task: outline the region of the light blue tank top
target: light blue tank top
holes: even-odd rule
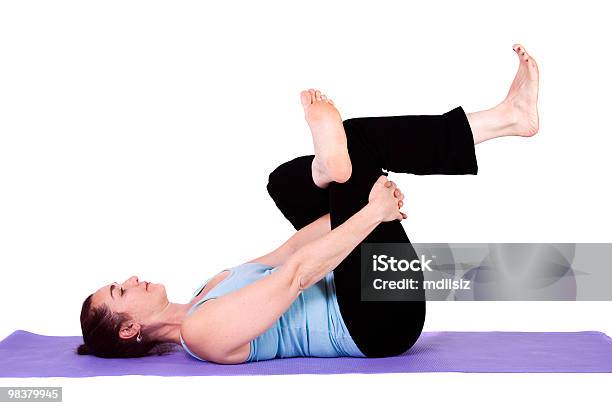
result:
[[[265,332],[250,342],[250,352],[246,362],[292,357],[339,357],[343,356],[366,357],[355,344],[341,316],[336,295],[333,270],[317,283],[299,294],[297,298],[283,315]],[[187,315],[191,314],[196,308],[207,300],[218,297],[243,287],[275,272],[279,268],[259,263],[246,263],[226,270],[230,271],[226,277],[189,309]],[[192,353],[180,336],[181,343],[186,352],[199,360],[206,361]],[[190,302],[200,294],[210,279],[209,279],[194,292]]]

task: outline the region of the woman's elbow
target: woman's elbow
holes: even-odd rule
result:
[[[291,275],[291,285],[297,289],[300,292],[307,289],[311,286],[316,283],[317,269],[314,257],[303,248],[299,248],[288,260],[287,265]]]

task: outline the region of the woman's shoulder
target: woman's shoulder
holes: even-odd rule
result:
[[[235,364],[245,362],[248,358],[250,354],[250,344],[248,343],[234,350],[228,351],[225,343],[217,333],[219,328],[215,326],[220,321],[213,316],[219,313],[209,306],[216,300],[213,298],[208,300],[199,308],[197,313],[194,313],[186,317],[182,322],[180,328],[180,336],[184,347],[188,349],[190,354],[195,354],[199,359],[222,364]]]
[[[225,320],[218,318],[224,315],[224,310],[220,303],[216,303],[216,299],[227,292],[244,286],[264,276],[274,269],[272,266],[263,263],[253,262],[247,262],[224,270],[211,278],[200,293],[192,300],[189,311],[181,323],[180,335],[186,347],[198,355],[202,356],[209,362],[211,353],[215,356],[217,363],[219,359],[226,358],[237,359],[248,358],[250,350],[249,344],[245,345],[229,353],[218,351],[224,349],[217,334],[221,331],[218,325]]]

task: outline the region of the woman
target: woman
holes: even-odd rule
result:
[[[298,231],[281,246],[268,254],[220,272],[200,286],[187,304],[169,303],[163,285],[140,281],[135,275],[120,284],[115,282],[100,288],[83,302],[81,317],[84,342],[77,350],[79,354],[92,354],[102,357],[137,357],[147,355],[168,343],[181,344],[187,353],[198,359],[227,364],[296,356],[335,357],[339,356],[382,357],[402,354],[415,343],[423,328],[425,316],[425,298],[422,290],[413,301],[360,301],[360,243],[410,243],[400,222],[406,215],[400,211],[404,196],[394,183],[385,178],[383,170],[416,174],[478,174],[474,145],[493,138],[507,135],[532,136],[538,132],[538,67],[519,43],[512,46],[520,59],[518,71],[505,99],[490,110],[466,114],[460,106],[441,115],[423,115],[355,118],[342,121],[332,101],[319,91],[311,89],[300,94],[306,117],[313,136],[315,155],[299,157],[281,165],[270,174],[267,188],[276,205]]]

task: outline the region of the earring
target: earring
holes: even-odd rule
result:
[[[136,340],[137,342],[141,342],[142,341],[142,337],[140,332],[139,332],[137,337]]]

